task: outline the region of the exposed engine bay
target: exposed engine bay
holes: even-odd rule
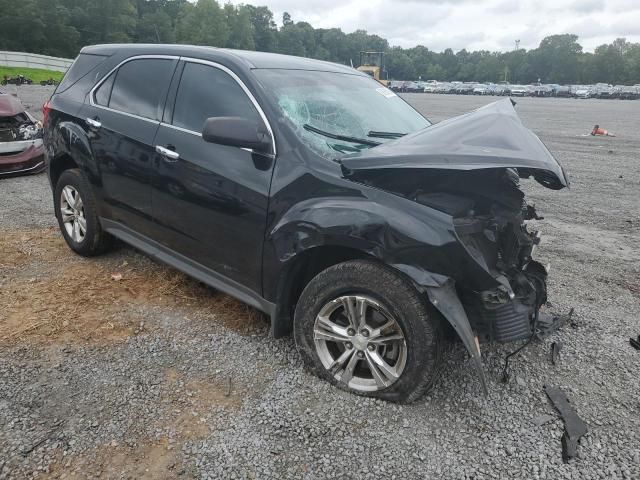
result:
[[[531,258],[540,240],[540,232],[528,230],[528,220],[540,219],[534,206],[527,204],[519,184],[520,178],[517,171],[511,168],[468,171],[439,169],[414,171],[409,176],[406,171],[388,170],[378,175],[371,174],[367,183],[373,183],[377,186],[452,216],[455,231],[461,243],[473,259],[497,281],[498,287],[488,290],[480,291],[469,288],[461,281],[457,282],[458,295],[474,330],[479,339],[506,342],[528,338],[532,335],[540,308],[547,300],[546,278],[548,269]]]
[[[26,112],[20,112],[15,115],[7,117],[0,117],[0,142],[5,142],[28,141],[42,138],[42,124]]]

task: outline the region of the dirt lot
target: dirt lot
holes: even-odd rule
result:
[[[264,317],[247,307],[123,246],[100,258],[87,260],[70,253],[57,232],[46,175],[0,180],[0,479],[11,478],[497,478],[640,478],[640,353],[629,346],[629,337],[640,333],[640,102],[556,99],[521,99],[516,107],[524,122],[537,133],[567,169],[572,181],[572,190],[555,192],[525,181],[527,193],[545,219],[537,222],[544,239],[537,256],[552,265],[549,309],[560,313],[575,307],[576,324],[525,350],[513,363],[511,383],[500,384],[502,359],[514,346],[485,345],[483,357],[490,376],[490,396],[484,398],[462,347],[454,347],[448,356],[444,376],[430,395],[409,407],[358,398],[332,388],[304,371],[291,339],[271,340]],[[543,384],[558,385],[567,392],[590,431],[581,441],[578,458],[566,465],[561,458],[562,423],[543,393]],[[435,122],[491,102],[491,98],[426,95],[407,95],[408,100]],[[36,111],[51,92],[45,87],[20,87],[22,100]],[[596,123],[619,135],[615,138],[582,137]],[[561,361],[555,366],[548,360],[551,341],[563,342]]]

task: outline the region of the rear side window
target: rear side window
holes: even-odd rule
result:
[[[102,106],[108,107],[112,89],[115,78],[115,74],[112,74],[102,83],[95,93],[95,103]]]
[[[80,54],[71,66],[67,71],[63,79],[57,88],[55,92],[60,93],[66,90],[90,72],[104,61],[108,57],[102,55],[84,54]]]
[[[160,120],[166,94],[175,65],[175,61],[168,59],[140,59],[130,61],[121,66],[115,74],[110,96],[107,92],[110,79],[104,82],[96,93],[96,103],[99,92],[101,102],[108,98],[108,108],[155,120]],[[100,91],[105,86],[105,92]]]
[[[229,75],[220,69],[206,65],[186,62],[176,97],[172,125],[196,132],[201,132],[207,117],[231,116],[247,118],[260,122],[260,118],[258,113],[248,96],[236,81]]]

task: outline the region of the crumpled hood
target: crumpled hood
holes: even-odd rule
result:
[[[19,114],[25,111],[23,106],[19,99],[8,94],[4,94],[0,93],[0,117],[11,117]]]
[[[536,135],[522,124],[509,98],[485,106],[467,114],[452,118],[396,140],[388,142],[376,147],[343,157],[340,161],[346,177],[357,177],[359,172],[384,169],[408,169],[423,168],[449,170],[473,170],[507,168],[516,168],[520,177],[527,178],[532,176],[541,184],[554,190],[569,186],[569,180],[562,167]]]

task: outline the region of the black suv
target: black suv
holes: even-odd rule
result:
[[[45,107],[45,148],[55,210],[63,236],[72,250],[87,257],[107,251],[114,237],[268,314],[276,338],[292,332],[304,360],[318,376],[352,392],[397,401],[411,401],[427,390],[436,379],[446,334],[455,332],[471,354],[486,390],[478,342],[524,340],[534,333],[540,307],[546,300],[546,269],[530,257],[539,237],[524,225],[536,212],[525,203],[518,179],[530,177],[555,190],[569,185],[562,168],[535,135],[522,126],[508,98],[463,116],[433,125],[393,92],[353,68],[320,61],[266,53],[171,45],[105,45],[84,48]]]

